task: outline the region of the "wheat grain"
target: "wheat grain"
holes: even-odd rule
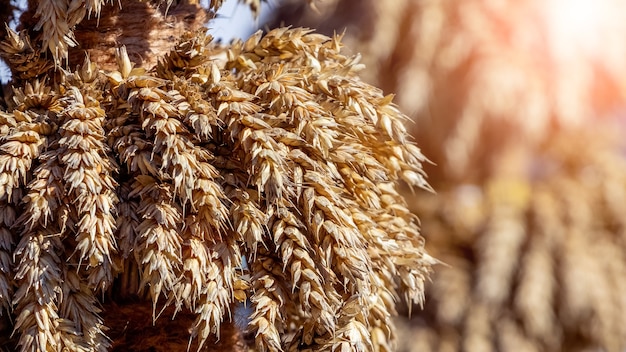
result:
[[[76,87],[68,98],[68,106],[61,114],[65,117],[60,122],[60,138],[58,142],[62,155],[60,165],[65,166],[64,174],[65,188],[68,189],[69,196],[75,199],[76,229],[76,252],[80,253],[79,267],[84,259],[89,273],[89,285],[105,290],[112,282],[113,273],[116,269],[112,257],[117,250],[114,235],[115,220],[112,210],[117,202],[117,197],[114,192],[115,182],[110,174],[115,171],[107,157],[107,150],[104,143],[104,130],[102,126],[105,112],[98,106],[86,106],[82,95]]]
[[[215,44],[203,29],[185,34],[169,53],[158,57],[158,63],[151,71],[133,62],[132,52],[122,47],[117,52],[117,69],[101,71],[89,54],[73,72],[63,69],[29,85],[16,79],[9,112],[1,115],[6,124],[0,145],[0,180],[4,183],[6,210],[17,204],[22,214],[16,221],[22,239],[14,250],[10,241],[0,246],[0,263],[12,250],[17,264],[14,274],[0,266],[1,275],[13,276],[15,284],[0,292],[3,306],[16,306],[16,329],[22,350],[48,349],[61,345],[71,350],[103,351],[110,347],[104,336],[106,321],[101,320],[95,291],[105,291],[102,300],[137,300],[151,303],[153,323],[163,314],[195,314],[195,321],[189,323],[189,345],[201,350],[226,328],[233,304],[249,299],[253,308],[248,327],[259,350],[392,350],[395,342],[393,321],[396,299],[401,296],[415,303],[423,300],[424,283],[434,262],[424,251],[416,217],[410,213],[396,186],[402,180],[425,189],[421,151],[409,141],[402,123],[406,119],[381,91],[358,80],[359,58],[340,55],[339,37],[329,38],[298,28],[277,30],[226,46]],[[13,33],[1,50],[12,56],[33,49],[25,64],[38,63],[42,44],[52,50],[53,62],[64,55],[69,43],[58,35],[72,35],[63,26],[80,21],[87,14],[111,16],[100,1],[91,1],[73,10],[67,2],[30,4],[64,10],[38,17],[43,33],[31,43],[28,35]],[[61,24],[52,31],[49,27],[54,20]],[[15,70],[23,63],[8,61]],[[14,305],[7,302],[14,289]],[[75,28],[79,41],[81,25]]]
[[[7,62],[11,69],[12,75],[18,79],[30,80],[34,78],[43,77],[53,66],[49,61],[45,59],[44,54],[39,50],[35,50],[30,42],[30,38],[25,31],[16,32],[7,27],[7,36],[0,44],[2,54],[1,55]]]

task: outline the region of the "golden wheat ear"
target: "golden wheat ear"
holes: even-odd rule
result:
[[[0,268],[0,307],[14,318],[12,349],[22,351],[67,349],[73,351],[140,350],[170,347],[208,351],[225,344],[243,346],[239,335],[245,332],[258,351],[390,350],[394,344],[393,316],[400,297],[414,304],[423,301],[424,285],[434,261],[425,251],[416,216],[410,213],[400,190],[402,184],[428,189],[422,167],[425,157],[406,135],[405,117],[382,91],[359,80],[360,58],[342,55],[340,37],[330,38],[302,28],[282,28],[225,46],[213,42],[204,30],[186,32],[168,52],[154,55],[154,67],[137,58],[129,45],[116,48],[113,56],[81,53],[81,64],[44,72],[41,77],[15,77],[10,109],[3,113],[0,141],[0,258],[9,262]],[[12,64],[14,69],[43,60],[52,67],[58,57],[41,55],[42,45],[60,52],[66,47],[54,41],[62,31],[51,31],[42,18],[41,36],[31,43],[28,35],[11,32],[1,48],[9,58],[21,57],[26,61]],[[232,328],[233,306],[249,303],[249,317],[244,328]],[[128,9],[155,10],[152,4],[130,2],[114,12],[101,8],[101,16],[123,16]],[[156,334],[143,340],[133,330],[138,318]],[[50,21],[75,21],[70,10],[48,15]],[[87,19],[76,27],[76,39],[90,27]],[[81,9],[97,12],[99,1]],[[51,2],[34,4],[34,11]]]

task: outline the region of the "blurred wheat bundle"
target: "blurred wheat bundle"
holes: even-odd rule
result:
[[[623,234],[626,174],[623,144],[613,133],[624,133],[624,127],[612,125],[626,102],[626,28],[623,21],[624,5],[618,1],[499,1],[483,0],[457,1],[437,0],[363,1],[339,0],[320,7],[321,16],[287,0],[274,23],[305,25],[328,32],[346,30],[345,41],[362,53],[370,70],[364,79],[386,90],[397,92],[399,104],[405,111],[414,111],[415,127],[412,131],[437,169],[428,173],[438,196],[416,198],[408,203],[420,216],[432,254],[451,266],[436,271],[424,310],[407,324],[405,333],[419,342],[402,346],[401,350],[426,351],[575,351],[591,350],[622,351],[626,348],[626,329],[622,322],[626,307],[622,286],[626,265]]]
[[[560,132],[539,148],[531,151],[517,147],[501,153],[497,169],[481,184],[461,184],[448,188],[436,197],[415,203],[423,221],[432,253],[450,266],[439,269],[428,294],[429,299],[421,316],[404,327],[411,330],[423,344],[401,348],[407,351],[588,351],[592,350],[621,351],[626,347],[626,330],[623,325],[626,303],[623,293],[626,270],[626,251],[624,209],[626,202],[626,159],[623,153],[624,144],[614,132],[595,128],[584,132],[577,130]]]
[[[258,351],[295,350],[389,350],[393,347],[395,302],[401,297],[414,304],[423,301],[423,286],[434,260],[424,252],[417,220],[398,191],[399,181],[427,189],[421,168],[424,156],[408,138],[402,123],[405,118],[380,90],[359,80],[357,73],[363,68],[356,58],[342,55],[340,41],[302,29],[279,29],[225,46],[214,43],[203,29],[185,33],[173,49],[159,56],[155,67],[135,67],[125,47],[117,49],[115,70],[102,70],[87,56],[80,65],[71,66],[71,49],[83,31],[100,29],[77,26],[84,17],[114,13],[115,21],[130,21],[137,14],[124,12],[133,1],[122,2],[122,11],[109,12],[104,1],[47,1],[31,2],[22,22],[40,24],[19,32],[9,31],[0,51],[13,72],[12,88],[0,117],[0,313],[11,318],[1,336],[13,329],[13,339],[0,339],[6,349],[26,351],[186,350],[190,348],[211,349],[209,336],[218,338],[235,302],[249,301],[252,313],[247,324]],[[143,320],[192,319],[176,349],[162,341],[125,340],[133,326],[119,317],[129,312],[150,315]],[[69,52],[70,64],[63,63]]]

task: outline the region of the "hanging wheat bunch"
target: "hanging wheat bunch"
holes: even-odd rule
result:
[[[288,0],[276,14],[275,23],[305,25],[330,33],[345,30],[345,41],[362,53],[369,68],[364,79],[384,89],[398,93],[398,103],[407,111],[413,111],[415,123],[412,131],[438,167],[429,174],[438,195],[417,197],[408,204],[420,215],[431,251],[450,266],[437,269],[423,313],[414,314],[414,319],[403,325],[403,336],[410,336],[401,350],[422,351],[572,351],[591,350],[622,351],[626,346],[624,327],[619,323],[626,307],[621,297],[624,260],[622,234],[622,197],[626,175],[622,143],[609,129],[623,133],[623,128],[613,123],[625,100],[624,77],[626,65],[626,46],[620,2],[610,1],[444,1],[337,1],[319,7],[322,15]]]
[[[36,351],[178,350],[246,347],[230,320],[239,302],[249,302],[251,314],[244,326],[258,351],[294,350],[345,351],[390,350],[394,345],[393,315],[398,297],[421,304],[426,280],[434,260],[425,253],[416,218],[398,191],[399,182],[428,189],[421,167],[425,158],[407,136],[402,115],[387,95],[358,79],[359,58],[341,55],[339,36],[329,38],[304,29],[280,29],[226,46],[215,44],[203,29],[183,33],[175,47],[161,53],[162,45],[149,46],[150,60],[130,60],[147,48],[142,45],[117,48],[114,63],[107,62],[107,44],[91,48],[83,16],[99,16],[105,38],[114,29],[105,24],[130,22],[138,14],[125,12],[127,7],[149,6],[149,31],[157,31],[162,12],[149,3],[124,2],[120,11],[100,2],[82,4],[55,2],[56,10],[42,15],[46,1],[32,4],[22,21],[38,21],[33,31],[10,32],[0,49],[15,74],[6,111],[2,112],[0,148],[0,310],[13,319],[1,334],[14,337],[2,342],[9,350]],[[89,53],[79,65],[73,65],[72,45],[81,45]],[[152,37],[129,26],[138,44]],[[157,333],[137,332],[147,319]],[[162,34],[180,30],[165,20]],[[205,11],[196,5],[182,4],[183,8]],[[68,56],[69,67],[57,60]],[[22,70],[26,64],[38,70]]]

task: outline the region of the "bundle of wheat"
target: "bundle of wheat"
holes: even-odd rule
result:
[[[391,350],[395,333],[391,319],[399,295],[416,304],[423,300],[424,283],[434,260],[425,253],[417,222],[397,188],[400,181],[428,189],[421,168],[424,156],[408,138],[402,123],[406,118],[380,90],[359,80],[358,58],[341,55],[341,41],[299,29],[280,29],[226,46],[216,45],[203,29],[189,32],[149,70],[134,66],[124,46],[116,52],[116,70],[102,70],[87,56],[80,66],[60,68],[74,37],[79,39],[88,26],[77,26],[75,37],[68,30],[88,13],[123,17],[126,1],[120,11],[106,10],[103,1],[73,2],[33,1],[29,12],[39,26],[32,31],[10,32],[0,49],[15,75],[6,110],[0,114],[0,305],[3,316],[10,315],[14,339],[4,342],[9,350],[36,351],[175,350],[160,337],[151,340],[134,332],[136,317],[123,318],[128,314],[148,314],[157,324],[166,314],[187,325],[193,349],[204,349],[223,333],[238,337],[232,326],[224,326],[237,302],[249,301],[251,312],[247,326],[259,351],[292,350]],[[188,349],[188,339],[177,342],[178,350]],[[167,333],[181,337],[180,330]]]
[[[438,196],[422,196],[409,202],[424,223],[424,233],[434,255],[450,265],[437,271],[423,312],[406,325],[409,336],[421,336],[420,343],[402,349],[420,351],[486,351],[495,350],[578,351],[587,348],[622,352],[626,347],[626,328],[620,323],[626,304],[620,294],[626,259],[623,255],[623,210],[626,173],[622,144],[610,134],[624,128],[595,128],[610,123],[608,116],[623,108],[626,97],[626,40],[622,4],[618,1],[485,1],[408,0],[370,1],[337,0],[320,5],[321,16],[289,0],[277,14],[276,23],[307,25],[327,32],[344,31],[349,46],[361,51],[370,70],[362,77],[384,89],[397,92],[401,107],[416,114],[414,132],[427,154],[438,166],[429,176]]]
[[[462,184],[449,188],[427,201],[415,203],[421,213],[432,252],[450,266],[439,269],[428,296],[429,300],[421,320],[414,320],[408,323],[412,331],[423,338],[419,350],[407,345],[401,350],[412,351],[464,350],[469,351],[587,351],[592,350],[623,351],[626,346],[626,330],[622,323],[626,305],[623,279],[626,274],[624,205],[626,201],[626,160],[623,154],[623,143],[615,132],[595,128],[584,131],[559,132],[539,149],[531,152],[524,148],[514,148],[502,153],[499,166],[483,184]]]

